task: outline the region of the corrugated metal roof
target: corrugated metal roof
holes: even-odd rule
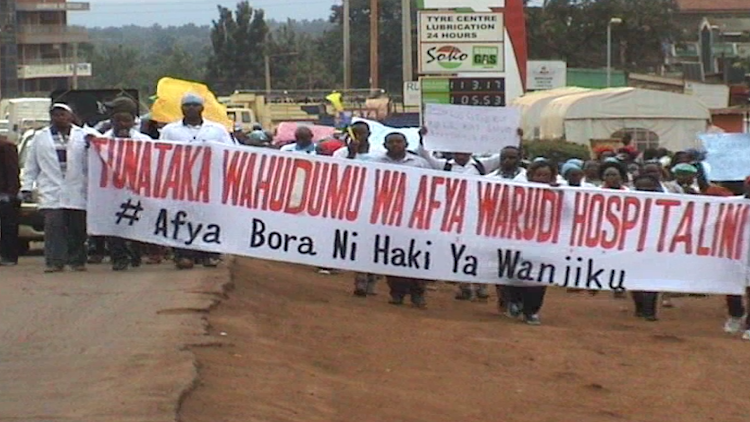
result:
[[[746,0],[677,0],[677,3],[680,10],[684,12],[727,11],[750,12],[750,1]]]

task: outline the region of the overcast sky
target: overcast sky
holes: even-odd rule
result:
[[[164,26],[192,23],[199,25],[206,25],[218,17],[216,6],[218,3],[233,10],[238,0],[80,0],[90,2],[91,10],[87,12],[69,12],[69,20],[71,24],[90,26],[120,26],[132,24],[148,26],[158,23]],[[340,4],[342,0],[251,0],[250,4],[254,7],[264,9],[267,16],[276,20],[325,18],[329,16],[331,5]]]

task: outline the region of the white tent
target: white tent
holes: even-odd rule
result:
[[[542,110],[553,100],[564,96],[583,93],[591,91],[590,89],[575,87],[567,87],[548,90],[531,92],[515,99],[509,105],[520,109],[522,118],[521,123],[521,127],[524,132],[524,139],[540,139],[540,123]]]
[[[566,96],[552,100],[544,109],[541,116],[541,139],[555,139],[564,138],[569,141],[589,145],[590,139],[608,139],[619,130],[638,131],[649,131],[658,137],[658,146],[673,150],[679,150],[698,146],[697,134],[705,131],[710,118],[710,111],[694,97],[686,95],[667,92],[632,88],[611,88]]]

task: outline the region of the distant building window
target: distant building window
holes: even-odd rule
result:
[[[649,130],[641,128],[626,128],[618,131],[611,135],[611,139],[622,139],[626,134],[630,134],[633,140],[632,144],[641,152],[650,148],[659,148],[659,136],[655,133]]]

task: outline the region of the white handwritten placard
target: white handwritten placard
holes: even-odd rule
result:
[[[429,130],[424,139],[424,145],[426,149],[434,151],[474,153],[496,153],[506,146],[518,146],[520,141],[517,133],[521,118],[520,109],[513,107],[493,107],[437,104],[425,104],[424,126]]]
[[[719,134],[703,134],[699,136],[707,153],[706,161],[709,165],[711,170],[708,176],[711,181],[738,181],[743,180],[750,175],[750,134],[730,133],[723,133]]]

